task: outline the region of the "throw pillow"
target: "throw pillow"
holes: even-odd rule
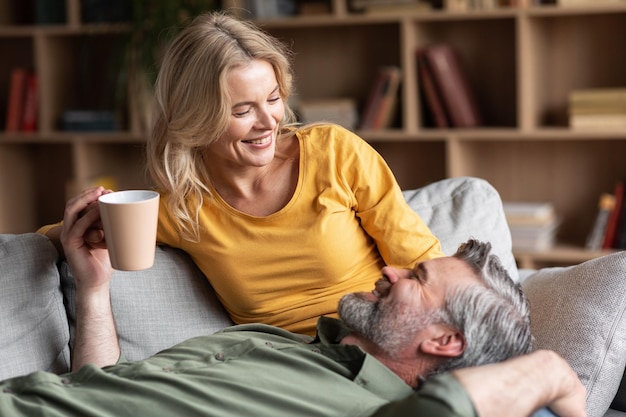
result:
[[[0,325],[3,335],[0,339],[0,380],[41,370],[57,373],[68,372],[70,365],[69,337],[68,324],[59,283],[60,281],[57,265],[58,252],[46,236],[35,234],[1,234],[0,239],[0,316]]]
[[[177,249],[157,246],[154,265],[149,269],[138,271],[114,271],[111,281],[111,300],[123,356],[130,361],[140,360],[192,337],[211,334],[233,324],[218,300],[211,286],[186,253]],[[73,335],[75,319],[75,287],[74,280],[65,261],[61,269],[61,277],[66,298],[68,302],[68,313]]]
[[[500,195],[487,181],[472,177],[459,177],[441,180],[418,189],[403,191],[404,196],[411,208],[416,211],[440,240],[444,254],[451,255],[458,249],[459,245],[472,238],[492,243],[493,252],[497,255],[513,280],[517,282],[519,278],[518,271],[512,251],[512,244],[510,230],[507,224]]]
[[[536,340],[535,347],[539,349],[551,349],[562,355],[574,369],[587,390],[587,412],[589,417],[601,417],[607,412],[617,392],[626,364],[626,289],[626,252],[618,252],[574,266],[563,268],[545,268],[527,278],[522,285],[529,299],[531,311],[531,328]]]

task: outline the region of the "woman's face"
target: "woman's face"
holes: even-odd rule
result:
[[[260,167],[268,165],[274,158],[279,121],[284,117],[284,104],[279,92],[279,88],[275,73],[271,64],[265,61],[254,60],[247,65],[233,69],[227,76],[227,86],[232,105],[229,125],[224,135],[209,146],[208,151],[212,166],[245,167]]]

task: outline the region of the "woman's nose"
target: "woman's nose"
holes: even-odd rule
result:
[[[269,109],[263,109],[258,112],[257,123],[258,126],[263,129],[267,129],[272,130],[276,125],[276,121],[273,115]]]

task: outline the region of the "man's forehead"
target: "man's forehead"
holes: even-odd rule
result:
[[[422,275],[428,277],[431,275],[437,275],[439,279],[464,280],[484,283],[477,271],[464,260],[458,258],[453,256],[445,256],[447,257],[442,257],[420,262],[414,266],[413,271],[416,275]]]

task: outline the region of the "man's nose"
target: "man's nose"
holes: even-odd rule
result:
[[[404,270],[394,267],[390,266],[386,266],[382,268],[381,272],[383,276],[384,277],[392,284],[396,283],[398,280],[402,278],[402,271]]]

